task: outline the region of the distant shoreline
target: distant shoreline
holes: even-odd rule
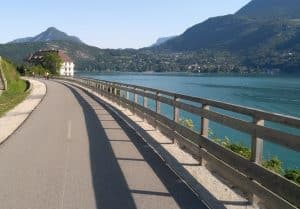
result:
[[[98,74],[107,75],[147,75],[152,76],[150,75],[171,76],[197,76],[201,77],[210,76],[221,76],[228,77],[226,76],[237,77],[292,77],[297,76],[295,77],[300,77],[300,73],[278,73],[274,74],[262,73],[208,73],[188,72],[157,72],[153,71],[137,72],[132,71],[122,72],[109,72],[105,71],[99,72],[95,71],[89,72],[91,71],[76,71],[74,76],[79,75],[89,74],[89,75],[93,74],[100,75]]]

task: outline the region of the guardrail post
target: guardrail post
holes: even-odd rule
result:
[[[114,94],[115,103],[119,104],[118,103],[118,98],[119,100],[117,93],[117,89],[118,91],[117,86],[114,86],[114,91],[113,96]]]
[[[148,98],[144,96],[143,97],[143,107],[146,108],[148,107]],[[143,113],[143,120],[145,120],[145,117],[146,113]],[[145,91],[144,89],[144,93],[147,93],[146,89]]]
[[[107,99],[107,90],[108,92],[107,88],[107,84],[105,82],[103,85],[103,94]]]
[[[251,154],[251,159],[250,157],[251,162],[253,162],[257,164],[261,164],[263,159],[263,139],[260,138],[256,136],[256,134],[252,135]],[[249,200],[253,205],[257,205],[258,204],[260,200],[258,196],[254,194],[250,194],[249,199]],[[264,124],[264,120],[254,117],[253,119],[253,123],[257,125],[263,126]]]
[[[263,139],[258,138],[255,133],[255,135],[252,135],[252,139],[251,154],[251,161],[257,163],[257,164],[261,164],[263,155]],[[264,120],[256,118],[254,118],[253,123],[257,125],[263,126],[264,124]]]
[[[92,91],[95,91],[96,87],[96,84],[93,80],[92,83],[92,89],[91,87]]]
[[[136,106],[138,103],[138,96],[135,92],[134,95],[134,114],[136,114]],[[136,91],[136,88],[133,89]]]
[[[104,95],[107,99],[108,97],[108,86],[106,82],[104,85],[104,92],[105,90]]]
[[[132,113],[134,113],[134,105],[132,105],[131,101],[132,103],[132,101],[130,97],[130,92],[133,93],[131,91],[127,91],[126,96],[127,101],[128,105],[129,108]]]
[[[110,92],[109,96],[111,97],[109,97],[112,102],[113,100],[113,86],[112,88],[111,84],[108,85],[110,85],[110,89],[109,94]]]
[[[98,94],[101,95],[101,83],[99,81],[98,86]]]
[[[118,95],[118,89],[116,85],[114,87],[114,94],[113,92],[114,98],[116,103],[118,103],[118,98],[119,100]]]
[[[122,106],[123,106],[123,102],[122,93],[123,89],[122,91],[121,88],[123,86],[119,85],[119,89],[117,90],[119,90],[118,95],[119,105]]]
[[[129,91],[126,91],[126,99],[129,100],[130,100]]]
[[[108,99],[111,100],[111,88],[110,84],[106,84],[108,85],[107,88],[108,95],[107,96]]]
[[[143,97],[143,107],[147,108],[148,104],[148,98],[144,96]],[[144,93],[147,93],[146,89],[145,91],[144,89]]]
[[[100,83],[99,90],[101,96],[103,96],[103,85],[104,84]]]
[[[160,93],[158,92],[156,92],[156,96],[155,100],[156,106],[156,113],[159,114],[160,114],[161,104],[159,100]],[[157,125],[158,121],[159,120],[155,119],[155,128],[157,131]]]
[[[99,95],[99,83],[97,81],[96,86],[95,92],[96,91]]]
[[[177,122],[178,124],[179,120],[179,108],[177,108],[175,103],[180,100],[179,99],[179,98],[176,97],[176,96],[174,96],[173,101],[173,118],[174,122]]]
[[[107,83],[104,83],[104,95],[107,99],[108,97],[108,87]]]
[[[102,96],[105,96],[105,84],[102,83],[102,89],[101,87]]]
[[[173,120],[175,123],[179,123],[179,121],[180,113],[179,108],[176,107],[176,102],[179,101],[179,97],[178,99],[177,96],[174,96],[173,101]],[[176,124],[173,128],[173,144],[175,141],[175,136],[176,128]]]
[[[201,117],[201,135],[205,137],[208,137],[209,133],[209,120],[203,117]],[[208,105],[203,104],[202,107],[203,110],[208,110],[210,109]]]
[[[208,138],[209,136],[209,120],[203,117],[201,117],[201,128],[200,132],[201,136]],[[201,148],[199,144],[199,150],[200,148],[199,153],[200,151],[199,155],[199,159],[198,160],[201,167],[203,164],[203,159],[201,155]],[[208,110],[210,109],[209,105],[204,104],[203,103],[201,108],[204,110]]]

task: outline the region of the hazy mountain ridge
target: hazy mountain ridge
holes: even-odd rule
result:
[[[170,36],[168,37],[161,37],[157,39],[157,41],[151,46],[158,46],[178,36]]]
[[[82,42],[78,37],[72,36],[69,35],[61,31],[60,31],[54,27],[50,27],[45,31],[33,37],[22,38],[14,40],[11,42],[9,43],[20,43],[37,42],[41,42],[58,41],[70,41],[79,43],[83,43]]]

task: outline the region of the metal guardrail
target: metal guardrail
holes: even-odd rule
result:
[[[264,121],[269,121],[291,127],[300,131],[300,118],[277,114],[217,101],[194,97],[146,87],[107,81],[73,77],[64,79],[78,83],[94,90],[113,101],[127,107],[132,111],[145,119],[151,124],[159,129],[162,133],[175,140],[197,159],[202,165],[202,159],[206,160],[208,164],[220,174],[237,186],[250,194],[257,197],[269,208],[287,209],[300,207],[300,187],[293,182],[261,166],[263,151],[263,141],[267,140],[271,142],[298,152],[300,151],[300,136],[267,127],[264,125]],[[248,134],[252,136],[251,157],[249,160],[223,147],[217,143],[209,139],[208,134],[208,126],[210,120],[220,124]],[[201,131],[198,133],[184,126],[179,123],[179,114],[181,110],[197,115],[201,121]],[[247,121],[210,110],[211,107],[218,108],[224,110],[249,116],[252,118],[252,122]],[[171,106],[173,110],[173,120],[161,115],[160,110],[161,102]],[[155,101],[155,111],[149,108],[147,100],[148,98]],[[143,97],[143,104],[138,104],[138,96]],[[133,100],[130,99],[129,93],[133,94]]]

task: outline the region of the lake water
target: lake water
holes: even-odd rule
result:
[[[268,111],[300,117],[300,77],[287,77],[239,76],[222,76],[210,75],[188,74],[153,74],[142,73],[138,74],[134,73],[113,73],[109,74],[91,73],[81,73],[80,76],[90,77],[90,78],[113,81],[144,86],[195,96],[256,108]],[[283,161],[284,168],[300,168],[300,153],[289,150],[265,141],[264,144],[264,158],[267,159],[276,156]],[[223,138],[226,136],[235,142],[250,146],[250,136],[214,123],[210,123],[210,127],[216,136]],[[199,118],[191,114],[181,112],[180,118],[191,118],[195,125],[195,130],[199,129]],[[267,125],[273,127],[300,135],[297,131],[288,129],[268,123]],[[168,107],[162,107],[162,111],[165,115],[170,117],[171,111]]]

